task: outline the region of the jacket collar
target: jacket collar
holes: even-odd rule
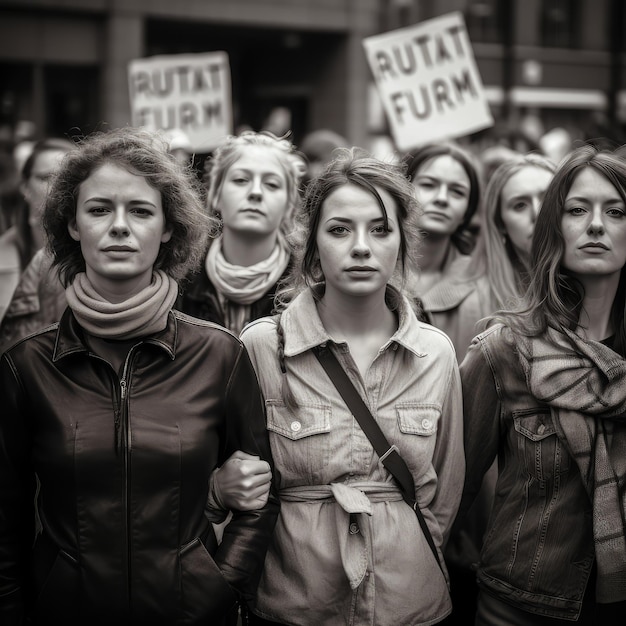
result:
[[[285,357],[292,357],[318,346],[324,345],[329,342],[335,343],[324,327],[317,311],[316,301],[311,288],[307,288],[293,300],[281,315],[281,323],[284,329],[285,346],[284,351]],[[402,296],[395,288],[388,286],[387,291],[387,299],[397,303],[396,310],[399,321],[398,329],[383,348],[393,345],[400,345],[419,357],[426,356],[426,353],[418,351],[416,347],[419,343],[418,339],[421,327],[406,297]]]
[[[441,312],[451,310],[457,308],[476,288],[474,281],[465,278],[471,260],[471,256],[457,254],[453,260],[446,266],[445,277],[424,294],[420,295],[419,299],[425,311],[432,312]]]
[[[84,338],[84,330],[78,323],[69,306],[63,314],[59,322],[52,358],[53,362],[76,353],[89,351]],[[170,311],[166,328],[162,331],[141,339],[137,339],[137,343],[150,343],[165,351],[171,360],[175,360],[178,330],[178,321],[174,313]]]

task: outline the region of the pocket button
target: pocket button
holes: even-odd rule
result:
[[[290,427],[293,432],[298,432],[301,430],[302,426],[300,422],[298,421],[292,421]]]

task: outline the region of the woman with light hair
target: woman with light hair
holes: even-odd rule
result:
[[[485,247],[473,257],[473,271],[482,273],[489,285],[492,312],[500,308],[512,306],[524,293],[529,281],[530,253],[536,223],[546,190],[554,174],[555,166],[552,161],[538,154],[530,153],[523,155],[516,155],[504,161],[493,173],[485,191],[483,233],[481,245]]]
[[[291,260],[291,252],[285,236],[291,228],[294,212],[300,201],[300,182],[305,172],[305,161],[289,140],[278,138],[268,132],[243,131],[240,135],[227,137],[207,162],[207,210],[220,221],[221,233],[211,241],[202,263],[184,286],[184,294],[178,304],[180,309],[190,315],[218,323],[238,334],[246,323],[271,312],[277,284],[287,271]]]

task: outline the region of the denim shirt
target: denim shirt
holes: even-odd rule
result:
[[[345,343],[334,343],[322,325],[311,290],[300,294],[282,314],[286,376],[299,407],[290,411],[282,399],[283,378],[277,354],[276,318],[263,318],[248,325],[241,336],[255,367],[266,403],[268,428],[282,508],[258,590],[255,612],[263,618],[287,624],[327,626],[340,624],[388,626],[430,624],[439,621],[452,610],[446,576],[439,567],[420,528],[415,512],[402,500],[402,494],[312,352],[316,346],[327,345],[332,349],[392,444],[397,446],[414,477],[417,500],[440,552],[457,510],[464,476],[460,382],[455,354],[449,339],[440,330],[418,321],[405,298],[399,303],[399,329],[381,349],[364,377],[360,373]]]
[[[478,569],[478,584],[502,600],[532,613],[574,621],[580,613],[582,601],[594,561],[592,529],[592,506],[576,464],[557,436],[548,406],[538,401],[529,392],[510,330],[499,324],[478,335],[472,343],[460,367],[464,394],[465,446],[467,469],[465,486],[457,522],[461,521],[479,489],[482,478],[497,454],[499,471],[494,502]]]

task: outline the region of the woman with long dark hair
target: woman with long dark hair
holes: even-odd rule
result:
[[[494,458],[499,460],[494,503],[477,573],[480,590],[476,622],[477,626],[583,624],[604,626],[623,623],[626,606],[626,538],[624,482],[626,477],[626,384],[626,339],[625,316],[626,290],[626,164],[615,155],[586,146],[576,150],[559,166],[546,192],[534,231],[528,289],[518,309],[499,312],[493,324],[475,339],[461,366],[464,396],[466,479],[458,520],[462,520]]]

